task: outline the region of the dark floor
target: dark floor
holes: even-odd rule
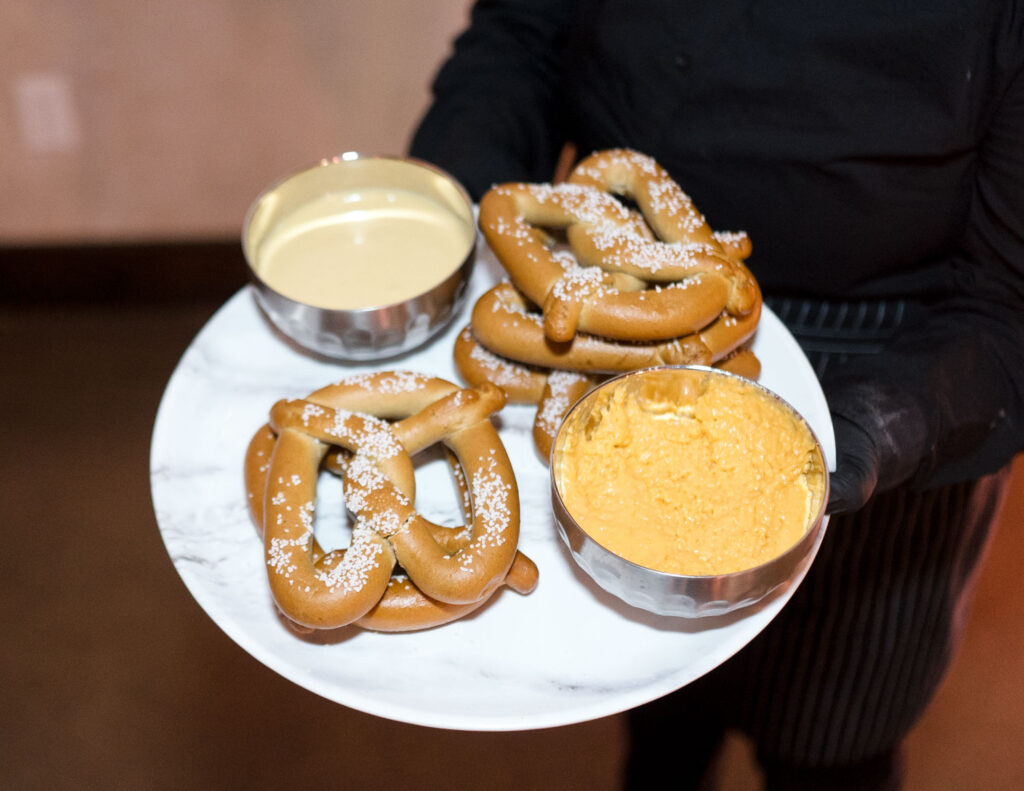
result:
[[[0,630],[0,789],[143,789],[320,787],[366,789],[613,789],[624,748],[620,718],[539,732],[488,734],[435,731],[380,720],[320,699],[265,669],[220,632],[190,597],[167,558],[153,518],[148,479],[148,445],[160,394],[185,346],[223,298],[243,282],[237,258],[229,244],[227,257],[203,259],[197,247],[168,279],[167,262],[156,249],[119,272],[100,265],[111,288],[124,288],[117,300],[91,290],[82,301],[56,283],[65,265],[88,266],[67,250],[33,271],[32,256],[0,250],[0,413],[5,419],[0,466],[0,498],[6,514],[2,535],[11,542],[0,561]],[[1024,789],[1024,607],[1018,570],[1024,557],[1024,465],[1018,464],[1017,480],[984,571],[967,637],[941,693],[910,740],[910,789]],[[725,751],[725,789],[759,788],[743,742],[734,739]],[[89,284],[88,269],[75,269],[74,279]]]

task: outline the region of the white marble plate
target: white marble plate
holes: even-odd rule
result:
[[[525,598],[505,589],[473,616],[434,630],[404,634],[378,634],[351,628],[321,639],[298,638],[274,614],[266,580],[261,545],[247,512],[241,469],[246,445],[277,398],[298,397],[353,372],[401,367],[458,381],[450,355],[454,339],[466,320],[472,300],[497,279],[500,270],[485,250],[473,275],[468,303],[446,332],[425,348],[381,365],[346,365],[319,361],[301,353],[273,333],[244,288],[213,317],[188,348],[168,384],[156,420],[151,449],[151,485],[157,521],[172,562],[192,595],[222,630],[259,661],[308,690],[363,712],[414,724],[464,730],[506,731],[566,725],[617,713],[678,689],[717,666],[747,644],[780,610],[800,580],[756,610],[724,620],[689,620],[654,616],[627,606],[602,591],[579,571],[558,538],[550,511],[548,470],[535,453],[530,435],[532,408],[507,406],[499,416],[500,432],[513,462],[521,495],[521,549],[537,562],[541,574],[538,588]],[[761,381],[803,412],[823,443],[830,466],[834,466],[834,441],[826,403],[810,365],[779,319],[766,309],[753,347],[764,365]],[[457,503],[442,462],[437,458],[419,463],[417,506],[429,518],[448,526],[459,523]],[[316,530],[331,544],[330,523],[341,524],[341,498],[324,489]]]

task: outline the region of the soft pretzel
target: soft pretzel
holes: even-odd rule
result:
[[[760,362],[747,346],[757,329],[761,307],[760,297],[753,313],[738,319],[725,312],[697,333],[686,338],[659,344],[630,344],[579,334],[566,344],[555,344],[544,335],[539,314],[530,311],[529,302],[507,281],[485,292],[473,307],[471,323],[458,334],[453,351],[456,367],[462,379],[474,387],[489,382],[503,389],[511,402],[538,404],[533,427],[534,443],[541,457],[547,459],[559,425],[573,403],[608,375],[662,364],[710,364],[756,380],[760,374]]]
[[[549,456],[555,435],[566,413],[582,396],[607,377],[557,369],[544,369],[519,363],[491,352],[476,340],[471,327],[467,326],[457,336],[454,351],[455,364],[460,376],[472,386],[480,386],[489,382],[504,389],[511,403],[537,404],[532,431],[535,446],[540,456],[546,460]]]
[[[691,334],[725,311],[740,318],[754,311],[758,297],[752,275],[737,262],[750,251],[746,234],[713,232],[685,194],[652,159],[630,151],[616,150],[592,155],[573,170],[568,183],[556,185],[515,183],[496,186],[480,202],[479,222],[486,239],[518,288],[543,310],[545,332],[553,341],[566,342],[578,331],[632,341],[660,341]],[[559,255],[543,229],[564,229],[575,257]],[[628,210],[609,192],[618,192],[636,201],[657,238],[637,214]]]
[[[521,363],[493,352],[479,343],[475,336],[472,325],[466,325],[456,338],[453,353],[456,368],[462,379],[472,386],[478,386],[487,381],[502,388],[510,402],[536,404],[542,397],[550,369]]]
[[[756,280],[743,262],[753,248],[745,232],[714,232],[686,194],[652,158],[624,148],[594,153],[580,162],[563,185],[508,183],[492,188],[480,202],[479,223],[487,241],[512,279],[485,292],[474,305],[470,324],[457,338],[454,352],[457,369],[464,380],[478,386],[488,381],[504,389],[511,401],[538,404],[533,430],[537,450],[546,458],[559,423],[575,401],[606,376],[657,365],[690,364],[713,365],[756,379],[761,364],[747,346],[759,323],[763,300]],[[623,196],[640,210],[631,209],[615,196]],[[554,237],[563,230],[565,245]]]
[[[724,279],[701,272],[685,282],[649,289],[645,281],[625,272],[609,272],[597,266],[581,266],[547,246],[547,236],[532,226],[536,225],[555,229],[588,223],[635,229],[634,221],[613,196],[595,189],[571,185],[506,184],[492,189],[481,198],[479,220],[485,238],[515,283],[534,303],[544,307],[546,333],[555,341],[568,341],[578,329],[607,336],[649,341],[667,339],[691,333],[722,311],[730,287]]]
[[[445,380],[404,372],[354,376],[313,393],[306,398],[278,402],[271,410],[270,421],[250,441],[245,468],[251,514],[263,535],[271,593],[282,614],[302,628],[327,629],[354,623],[369,629],[396,631],[424,628],[451,621],[482,605],[502,583],[524,594],[535,586],[537,575],[535,564],[515,549],[518,539],[518,494],[509,459],[488,417],[505,403],[505,394],[492,384],[464,390]],[[415,484],[410,456],[440,440],[454,454],[469,527],[456,529],[434,525],[414,510]],[[323,553],[312,532],[318,473],[327,455],[326,468],[342,472],[346,505],[356,519],[349,548]],[[392,574],[398,564],[405,574]]]
[[[509,359],[530,365],[589,373],[613,373],[660,365],[701,364],[708,365],[721,359],[750,339],[757,330],[761,308],[760,291],[753,311],[740,319],[724,312],[699,331],[683,337],[655,343],[630,343],[579,333],[566,343],[555,343],[544,334],[541,316],[532,310],[528,301],[510,282],[501,282],[479,297],[472,310],[471,321],[474,335],[487,349]]]
[[[699,250],[704,254],[695,256],[700,265],[717,268],[723,256],[731,260],[745,260],[752,251],[751,239],[743,232],[715,232],[694,205],[692,200],[660,165],[651,157],[629,149],[611,149],[593,153],[579,162],[567,177],[569,183],[593,187],[629,198],[637,204],[644,218],[656,236],[669,247],[679,245]],[[749,274],[726,267],[723,272],[732,282],[732,293],[730,297],[730,311],[742,315],[754,304]],[[647,254],[656,257],[659,251],[653,250]]]
[[[756,380],[760,377],[761,369],[761,363],[752,350],[748,348],[741,348],[735,350],[714,365],[714,367],[739,375],[751,380]]]
[[[657,343],[630,343],[611,340],[588,334],[577,334],[566,342],[554,342],[545,334],[540,314],[531,311],[529,303],[511,283],[502,282],[484,293],[476,302],[471,313],[471,321],[475,337],[489,349],[505,357],[531,365],[590,373],[622,372],[650,366],[669,364],[710,364],[712,356],[711,352],[696,334]]]
[[[581,373],[556,369],[546,369],[520,363],[490,351],[477,340],[471,326],[466,326],[457,337],[454,349],[454,360],[460,376],[473,387],[489,382],[505,389],[510,402],[537,405],[532,431],[535,446],[541,458],[547,461],[557,432],[565,416],[574,404],[591,389],[606,379],[607,375]],[[748,347],[740,347],[723,356],[713,366],[755,380],[760,376],[760,361]]]

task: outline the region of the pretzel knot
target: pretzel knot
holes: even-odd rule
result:
[[[497,186],[484,195],[480,203],[480,226],[488,242],[518,288],[543,310],[545,334],[556,343],[568,341],[579,331],[631,341],[658,341],[692,334],[724,313],[741,319],[758,309],[760,297],[756,282],[740,261],[750,253],[750,242],[744,233],[715,233],[684,192],[653,159],[632,151],[619,149],[594,154],[580,162],[563,185],[513,183]],[[563,231],[574,256],[560,255],[543,229]],[[614,196],[624,196],[635,202],[641,213],[629,209]]]
[[[508,457],[489,417],[504,406],[506,395],[490,383],[464,390],[444,380],[405,371],[353,376],[299,399],[278,401],[271,409],[269,422],[250,440],[245,467],[251,514],[263,537],[270,591],[279,610],[300,629],[330,629],[352,624],[380,631],[402,631],[425,628],[449,622],[483,605],[503,583],[520,593],[529,593],[537,583],[537,567],[517,549],[519,526],[518,490]],[[467,526],[451,529],[432,523],[415,510],[415,471],[410,456],[440,441],[447,448]],[[313,534],[317,482],[322,467],[341,476],[346,507],[354,518],[349,548],[324,552]]]

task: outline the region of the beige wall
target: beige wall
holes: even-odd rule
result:
[[[49,0],[0,0],[0,244],[224,237],[236,234],[248,205],[265,186],[288,173],[345,150],[400,154],[429,99],[428,84],[466,18],[470,0]]]

